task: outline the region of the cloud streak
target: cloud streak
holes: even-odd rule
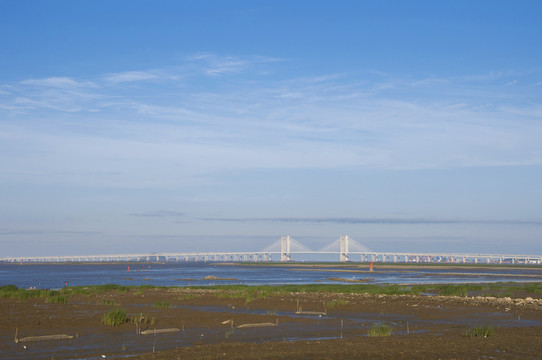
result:
[[[143,217],[155,218],[174,217],[184,217],[186,213],[174,211],[161,210],[157,211],[153,211],[138,213],[133,213],[129,214],[130,216]]]
[[[48,77],[50,78],[36,79],[29,79],[21,81],[21,84],[31,86],[45,87],[52,88],[62,88],[67,89],[71,88],[92,87],[96,87],[96,85],[92,82],[85,81],[81,82],[68,77]]]
[[[94,231],[78,231],[58,230],[54,230],[40,229],[30,230],[8,229],[0,229],[0,235],[5,235],[9,236],[18,235],[66,235],[85,236],[89,236],[100,235],[102,232]]]
[[[497,225],[529,225],[542,226],[542,220],[488,220],[466,219],[430,218],[366,218],[344,217],[270,217],[268,218],[202,218],[199,220],[212,222],[216,221],[223,222],[234,222],[245,223],[262,222],[285,223],[299,223],[322,224],[370,224],[393,225],[433,225],[444,224],[459,225],[474,224]]]
[[[116,84],[128,82],[134,82],[141,81],[150,80],[158,78],[158,75],[153,72],[137,71],[128,71],[126,72],[118,73],[109,75],[105,77],[105,81],[111,83]]]

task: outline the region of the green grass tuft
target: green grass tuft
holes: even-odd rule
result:
[[[67,296],[63,296],[57,295],[59,296],[50,296],[46,297],[46,303],[61,304],[67,304],[68,302],[68,298]]]
[[[490,325],[477,325],[467,330],[464,335],[467,337],[485,337],[493,335],[495,333],[496,329],[494,326]]]
[[[374,324],[372,328],[368,331],[368,336],[373,337],[377,337],[390,336],[392,332],[392,328],[386,325],[382,324],[378,325]]]
[[[113,299],[101,299],[100,304],[106,306],[115,306],[119,304]]]
[[[117,326],[122,324],[126,322],[126,311],[125,311],[121,309],[113,309],[104,314],[102,318],[102,324],[109,326]]]
[[[158,301],[154,303],[154,307],[157,308],[168,308],[170,307],[170,303],[166,301]]]

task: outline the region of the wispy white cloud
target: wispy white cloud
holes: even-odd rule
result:
[[[207,75],[215,76],[233,73],[238,73],[246,70],[261,64],[280,61],[280,59],[268,57],[258,56],[221,56],[210,53],[199,53],[186,58],[188,62],[199,67],[202,72]]]
[[[128,71],[126,72],[117,73],[113,74],[110,74],[105,77],[105,81],[116,84],[119,83],[130,82],[150,80],[158,78],[158,74],[153,71]]]
[[[406,169],[542,164],[542,111],[539,105],[531,102],[532,94],[519,82],[513,87],[502,88],[504,81],[522,78],[517,74],[504,73],[444,78],[408,79],[369,73],[366,77],[331,74],[308,77],[292,77],[277,81],[261,75],[255,67],[273,66],[275,59],[252,57],[224,57],[212,54],[197,54],[175,67],[108,74],[85,80],[62,77],[26,80],[2,86],[0,96],[0,110],[4,115],[0,129],[37,153],[47,150],[54,162],[43,169],[44,158],[38,157],[0,158],[10,168],[18,168],[11,161],[26,163],[26,169],[35,169],[24,176],[37,178],[46,171],[50,180],[67,168],[73,170],[72,175],[63,177],[63,181],[96,183],[98,178],[104,184],[143,186],[158,184],[168,186],[226,169],[367,167],[371,168]],[[225,86],[219,75],[227,73],[235,77]],[[141,81],[141,86],[126,88],[125,83]],[[161,81],[183,77],[182,87],[176,81]],[[98,177],[92,178],[87,175],[89,166]],[[199,85],[203,76],[207,85],[203,90]],[[529,118],[518,126],[518,116]],[[153,80],[151,88],[145,86],[147,80]],[[5,141],[2,150],[6,153],[8,145]]]
[[[167,210],[161,210],[157,211],[150,211],[138,213],[132,213],[128,215],[132,216],[143,217],[148,217],[152,218],[157,217],[157,218],[170,217],[184,217],[186,214],[182,212]]]
[[[299,217],[276,217],[272,218],[202,218],[201,221],[218,222],[266,222],[289,223],[309,223],[320,224],[324,223],[347,224],[375,224],[398,225],[410,225],[447,224],[458,225],[473,224],[512,225],[533,225],[538,226],[542,225],[542,220],[492,219],[493,220],[445,218],[366,218],[344,217],[301,218]]]
[[[21,81],[21,84],[27,85],[31,85],[40,87],[63,88],[72,88],[89,87],[93,87],[97,86],[92,82],[86,81],[77,81],[71,78],[67,77],[48,77],[50,78],[36,79],[29,79]]]

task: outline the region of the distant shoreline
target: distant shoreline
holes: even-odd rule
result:
[[[471,268],[475,269],[477,268],[500,269],[504,268],[511,269],[538,269],[542,271],[542,265],[530,264],[525,265],[509,264],[474,264],[422,263],[387,263],[373,262],[373,268],[386,269],[414,269],[418,268],[431,269],[450,269],[457,268],[466,269]],[[310,268],[334,268],[338,267],[356,269],[369,269],[370,263],[361,262],[357,263],[352,262],[346,263],[322,262],[312,262],[308,263],[294,262],[276,262],[246,263],[224,262],[218,262],[213,264],[227,266],[268,266]]]
[[[356,270],[368,270],[371,263],[359,262],[350,262],[346,263],[334,262],[201,262],[197,261],[188,262],[180,261],[176,262],[136,261],[125,261],[106,262],[108,261],[96,262],[90,261],[88,262],[25,262],[21,263],[9,262],[0,262],[0,266],[4,265],[9,266],[60,265],[124,265],[128,266],[163,265],[183,264],[198,265],[240,266],[244,266],[251,267],[255,266],[270,267],[286,267],[309,268],[342,268]],[[440,269],[447,270],[456,268],[467,269],[471,268],[474,269],[484,268],[489,269],[500,269],[504,268],[517,270],[526,269],[534,269],[542,271],[542,265],[530,264],[523,265],[511,264],[459,264],[437,263],[388,263],[372,262],[375,269],[400,269],[409,270],[422,268],[425,269]]]

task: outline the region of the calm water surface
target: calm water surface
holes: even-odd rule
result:
[[[169,263],[165,264],[28,264],[24,265],[0,264],[0,286],[11,284],[25,288],[31,287],[57,289],[64,286],[97,285],[107,284],[173,286],[229,284],[264,285],[334,283],[349,283],[345,281],[328,280],[329,278],[358,279],[370,279],[370,283],[384,284],[417,283],[454,283],[516,281],[542,281],[542,269],[494,268],[419,269],[414,268],[398,269],[380,269],[375,265],[376,272],[346,272],[332,271],[344,269],[339,266],[314,269],[284,266],[271,267],[265,266],[222,265],[209,263]],[[208,276],[236,280],[204,280]]]

